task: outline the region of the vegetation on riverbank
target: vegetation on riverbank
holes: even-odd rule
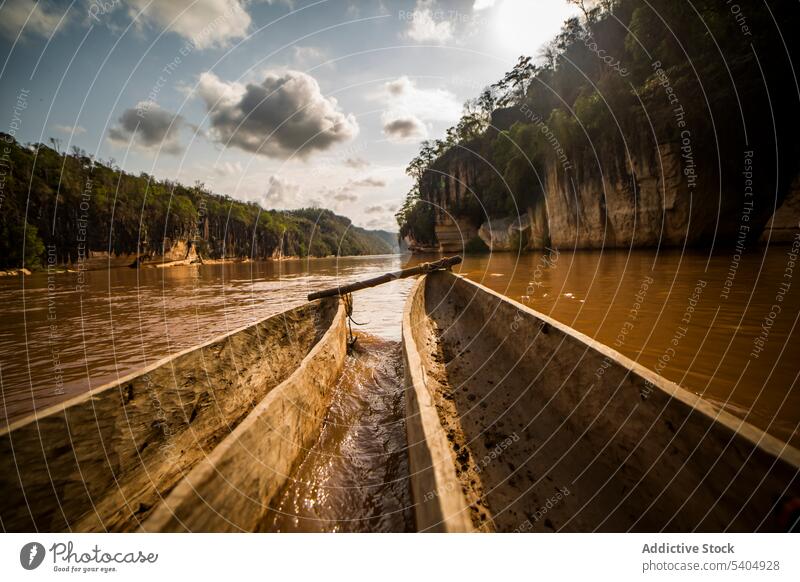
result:
[[[77,148],[70,154],[63,154],[45,144],[20,145],[9,135],[0,133],[0,268],[39,267],[47,260],[61,264],[73,263],[90,251],[106,251],[114,255],[156,256],[168,253],[176,243],[194,246],[202,258],[269,258],[277,256],[314,256],[383,254],[397,251],[394,233],[367,230],[353,225],[349,219],[327,210],[312,208],[289,211],[265,210],[255,203],[243,202],[212,193],[200,183],[190,187],[143,173],[137,176],[121,170],[112,162],[99,162]]]
[[[397,216],[401,234],[424,244],[435,243],[435,208],[444,216],[469,220],[475,227],[491,219],[521,215],[544,200],[565,199],[574,206],[565,211],[550,204],[557,225],[571,224],[572,216],[600,218],[586,227],[613,232],[617,226],[611,213],[640,205],[640,179],[656,174],[665,183],[661,207],[688,215],[696,211],[710,216],[710,223],[676,217],[674,231],[702,244],[714,240],[716,223],[739,222],[744,187],[752,187],[754,205],[747,238],[757,238],[776,205],[780,207],[800,169],[796,86],[791,61],[798,52],[798,38],[787,28],[800,16],[797,2],[775,2],[700,0],[691,4],[662,0],[645,3],[633,0],[574,0],[584,15],[570,19],[536,59],[522,56],[512,70],[465,105],[463,118],[440,139],[425,141],[406,171],[415,182]],[[745,152],[755,152],[759,168],[747,185],[742,177]],[[656,231],[665,219],[656,211],[637,227]],[[664,157],[677,160],[677,167],[665,169]],[[574,194],[583,187],[594,191],[589,197]],[[658,234],[640,239],[663,241]]]

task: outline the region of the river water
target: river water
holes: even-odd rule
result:
[[[271,532],[395,532],[414,531],[413,506],[410,490],[404,403],[402,357],[399,343],[359,332],[355,348],[345,364],[345,369],[333,393],[333,399],[317,443],[312,447],[274,504],[264,529]]]
[[[794,265],[788,246],[752,251],[739,260],[728,253],[624,251],[505,254],[467,257],[456,271],[571,326],[782,439],[798,444],[800,349],[800,281],[793,281]],[[4,424],[104,383],[199,342],[303,303],[308,292],[414,265],[431,257],[381,256],[109,270],[83,273],[84,287],[77,287],[79,273],[37,273],[31,276],[0,279],[0,423]],[[273,524],[275,529],[400,530],[408,528],[407,487],[403,475],[401,375],[398,371],[400,328],[403,302],[413,282],[405,280],[356,293],[354,319],[361,323],[361,351],[349,361],[320,441],[279,503],[284,516]],[[369,485],[346,505],[363,507],[359,518],[330,509],[336,503],[308,502],[327,484],[344,496],[351,495],[355,481]],[[337,459],[350,459],[347,469],[337,465]]]

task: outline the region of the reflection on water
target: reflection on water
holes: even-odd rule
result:
[[[562,252],[557,257],[534,253],[518,256],[508,253],[466,258],[459,270],[470,278],[568,324],[610,346],[651,369],[781,437],[790,438],[800,419],[800,397],[795,385],[800,366],[797,356],[800,338],[795,328],[800,308],[800,285],[792,285],[792,273],[787,271],[787,247],[773,247],[763,256],[755,249],[733,268],[730,253],[713,254],[645,251]],[[13,419],[103,383],[201,341],[302,303],[307,292],[417,264],[427,258],[387,256],[354,258],[174,267],[165,269],[117,269],[87,273],[88,285],[82,294],[75,291],[76,273],[54,275],[49,289],[46,273],[1,281],[0,376],[5,417]],[[363,331],[397,342],[403,302],[413,282],[407,280],[356,293],[354,319],[365,324]]]

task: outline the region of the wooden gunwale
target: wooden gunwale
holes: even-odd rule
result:
[[[5,531],[131,531],[140,526],[157,504],[196,463],[200,462],[274,390],[298,371],[314,353],[318,345],[342,346],[340,358],[344,358],[344,307],[336,298],[300,306],[236,329],[169,356],[107,384],[30,415],[0,430],[0,484],[5,495],[0,499],[0,519]]]
[[[610,348],[556,320],[467,279],[450,273],[433,273],[419,279],[408,297],[403,322],[403,352],[408,365],[406,390],[412,487],[418,528],[424,531],[532,531],[543,530],[541,516],[548,513],[549,529],[573,531],[685,530],[695,521],[699,531],[780,530],[781,498],[796,502],[799,494],[800,450],[734,416]],[[499,416],[529,418],[546,428],[545,435],[521,421],[496,463],[479,442],[484,431],[492,430],[491,420],[481,426],[469,403],[457,404],[458,417],[446,419],[448,403],[440,398],[443,389],[453,393],[458,403],[461,389],[477,394],[476,404],[509,395],[496,387],[482,388],[476,380],[491,378],[491,366],[499,364],[495,384],[520,384],[510,390],[517,399]],[[557,465],[574,454],[580,439],[580,448],[602,453],[591,462],[609,465],[606,473],[594,472],[597,490],[562,477],[571,472]],[[459,353],[444,357],[444,365],[437,364],[430,341],[454,345],[467,330],[492,337],[483,351],[475,336],[464,342],[481,354],[477,363],[451,346],[443,346]],[[560,493],[573,486],[572,494],[558,495],[555,509],[535,511],[548,492],[543,474],[554,467],[561,469]],[[455,459],[454,443],[441,440],[447,428],[452,439],[453,427],[465,429],[462,444],[470,448],[469,468]],[[475,499],[495,501],[485,523],[476,518]],[[548,454],[537,446],[559,449],[554,464],[531,460]],[[531,486],[509,483],[524,470],[532,473]],[[469,525],[446,519],[456,514],[472,515]],[[483,320],[471,326],[451,323],[461,317]],[[426,305],[426,292],[435,291],[435,305]],[[473,491],[463,478],[466,474],[478,482]],[[461,385],[447,386],[451,378],[467,378]],[[592,503],[602,504],[605,496],[610,500],[607,508],[591,507]],[[587,508],[597,510],[597,516],[580,516]],[[605,375],[591,376],[606,361]],[[500,345],[507,359],[491,352]],[[434,325],[430,309],[441,310]],[[706,506],[688,497],[707,497]],[[453,484],[457,471],[462,477],[459,487]],[[444,298],[457,305],[442,308]],[[429,414],[418,414],[417,401]],[[449,372],[467,366],[469,373]],[[500,467],[513,460],[514,470]],[[526,496],[538,496],[538,502],[526,501]],[[477,468],[476,457],[486,465]],[[530,444],[524,455],[519,450]]]
[[[157,532],[246,532],[261,531],[271,509],[271,505],[318,437],[330,402],[334,385],[342,371],[347,350],[346,315],[344,303],[336,299],[338,306],[337,314],[331,325],[291,375],[268,393],[264,399],[199,463],[195,466],[161,502],[142,526],[140,531]]]

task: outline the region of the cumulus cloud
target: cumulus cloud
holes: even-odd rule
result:
[[[171,0],[167,1],[135,0],[128,0],[130,14],[133,18],[142,11],[137,20],[160,30],[167,29],[188,39],[199,49],[228,46],[231,41],[245,37],[252,21],[244,7],[246,3],[241,0]]]
[[[85,128],[79,125],[74,126],[57,124],[52,127],[57,131],[67,134],[73,134],[77,135],[82,134],[86,132]]]
[[[411,141],[425,139],[428,134],[425,121],[438,121],[453,122],[460,117],[462,107],[453,93],[440,88],[430,89],[421,88],[407,76],[402,76],[384,84],[380,91],[372,95],[373,99],[383,102],[385,109],[382,117],[384,134],[392,141]]]
[[[285,158],[295,155],[304,158],[316,151],[324,151],[337,144],[351,139],[358,134],[358,125],[353,115],[346,115],[339,109],[336,99],[323,96],[317,81],[309,75],[298,71],[286,70],[267,73],[263,82],[259,84],[226,83],[210,72],[201,74],[197,92],[204,101],[209,112],[212,138],[221,143],[270,157]]]
[[[132,108],[125,110],[118,120],[118,124],[109,130],[109,138],[112,143],[124,146],[132,141],[137,148],[156,148],[163,152],[171,154],[179,154],[184,150],[179,138],[180,129],[187,124],[182,116],[176,115],[163,109],[156,103],[144,101],[137,104],[136,108]]]
[[[453,122],[459,118],[461,113],[461,106],[453,93],[443,89],[424,89],[419,87],[407,76],[402,76],[394,80],[386,82],[375,98],[384,102],[385,109],[382,118],[384,124],[383,133],[392,141],[404,142],[425,139],[428,134],[425,121],[440,121]]]
[[[387,204],[383,205],[375,205],[367,206],[364,210],[364,214],[374,217],[367,222],[367,226],[370,228],[392,228],[395,222],[394,213],[397,207],[394,205]]]
[[[424,43],[428,42],[439,43],[443,43],[449,40],[453,37],[453,27],[451,22],[443,18],[446,13],[436,9],[434,0],[417,0],[415,7],[410,16],[410,23],[406,35],[416,42]]]
[[[300,186],[273,174],[269,179],[269,187],[262,200],[263,204],[266,208],[282,208],[294,205],[300,192]]]
[[[397,97],[406,93],[411,88],[411,81],[407,76],[403,76],[394,81],[390,81],[385,84],[385,88],[388,94],[393,97]]]
[[[389,111],[411,114],[419,118],[427,120],[453,121],[461,117],[462,105],[452,92],[440,88],[430,89],[421,88],[407,76],[402,76],[394,80],[385,83],[382,90],[377,97],[386,104]]]
[[[0,18],[0,34],[13,41],[19,35],[23,38],[29,35],[36,35],[47,38],[53,34],[59,26],[63,26],[68,19],[65,10],[60,10],[46,2],[32,2],[28,0],[6,0],[2,5],[2,18]]]
[[[421,140],[427,138],[427,129],[422,121],[412,115],[395,118],[384,118],[383,132],[390,141],[403,142]]]

